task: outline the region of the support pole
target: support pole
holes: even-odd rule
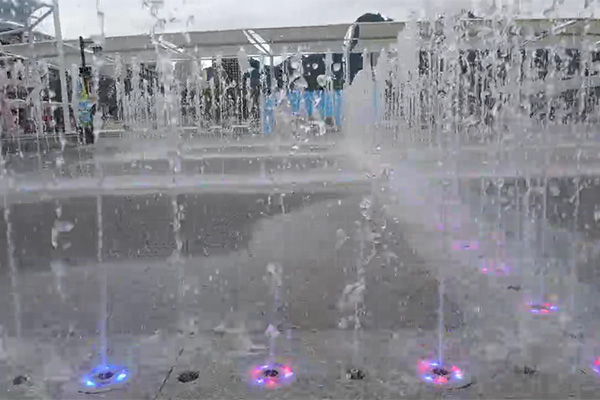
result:
[[[66,131],[71,132],[73,129],[71,125],[68,102],[67,81],[64,48],[60,19],[59,0],[53,0],[53,13],[54,25],[59,61],[60,86],[61,88],[61,98],[64,126],[64,131],[60,131],[60,138],[63,149],[66,142],[66,137],[65,135]]]

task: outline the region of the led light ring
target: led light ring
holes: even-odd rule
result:
[[[461,369],[454,365],[453,364],[448,371],[442,367],[440,363],[431,361],[424,360],[419,363],[418,370],[421,378],[424,382],[438,386],[450,385],[464,380],[464,373]]]
[[[593,365],[592,366],[593,371],[598,375],[600,375],[600,357],[597,357],[594,361]]]
[[[129,372],[124,367],[106,366],[98,366],[90,371],[90,372],[82,378],[82,386],[89,391],[93,391],[107,389],[126,383],[129,377]]]
[[[294,373],[292,367],[278,363],[274,363],[272,364],[266,364],[259,366],[253,368],[250,373],[251,383],[254,385],[267,388],[277,388],[285,385],[291,383],[294,378]]]
[[[528,304],[529,310],[529,312],[534,315],[548,315],[552,313],[554,313],[558,311],[558,307],[556,304],[550,303],[530,303]]]

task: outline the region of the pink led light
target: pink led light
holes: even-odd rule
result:
[[[432,383],[437,386],[452,385],[464,379],[464,375],[461,369],[454,365],[446,369],[439,362],[424,360],[420,360],[417,366],[420,378],[426,383]]]
[[[485,275],[504,276],[508,276],[510,273],[510,268],[503,262],[493,259],[487,259],[489,260],[484,260],[483,265],[480,269],[481,273]]]
[[[597,357],[594,361],[592,366],[592,370],[598,375],[600,375],[600,357]]]
[[[277,363],[267,364],[253,367],[250,371],[249,376],[250,383],[255,386],[263,387],[269,389],[275,389],[290,384],[294,379],[294,374],[293,370],[290,366]]]
[[[555,304],[545,302],[547,303],[528,303],[527,306],[529,310],[530,313],[536,315],[547,315],[558,311],[559,307]]]

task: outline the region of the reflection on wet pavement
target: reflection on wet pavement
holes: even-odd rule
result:
[[[430,235],[423,235],[418,246],[409,237],[416,228],[389,216],[386,203],[373,194],[378,187],[350,184],[343,189],[333,186],[314,191],[301,185],[289,190],[269,186],[253,193],[240,193],[227,187],[211,193],[155,191],[125,195],[109,193],[48,197],[35,202],[12,199],[0,224],[0,303],[8,306],[0,309],[0,377],[0,397],[84,398],[76,380],[96,365],[100,344],[103,279],[107,282],[106,321],[110,362],[130,367],[133,378],[126,388],[103,395],[109,398],[438,398],[441,392],[423,385],[416,373],[417,360],[434,356],[437,344],[439,264],[450,270],[450,258],[439,254]],[[460,237],[461,242],[477,244],[465,250],[477,262],[493,253],[508,266],[506,276],[458,270],[447,278],[442,327],[446,355],[478,378],[443,397],[498,397],[505,394],[554,398],[593,396],[596,384],[588,370],[575,384],[557,370],[567,364],[560,350],[575,348],[591,331],[592,324],[579,332],[542,319],[543,329],[517,311],[495,305],[517,304],[537,290],[535,285],[548,270],[569,276],[569,240],[581,234],[588,259],[577,263],[577,279],[583,284],[596,283],[594,247],[597,179],[551,179],[545,193],[541,181],[468,179],[460,182],[461,201],[480,217],[481,232],[475,237]],[[282,157],[234,157],[226,160],[212,154],[181,169],[203,167],[230,174],[254,176],[263,170],[290,169],[301,175],[306,167],[320,171],[342,165],[332,154]],[[278,362],[289,362],[297,376],[293,385],[267,393],[248,386],[247,371],[266,360],[273,342]],[[173,166],[160,160],[115,163],[112,174],[128,177],[138,173],[163,175]],[[567,298],[570,281],[547,284],[561,300]],[[98,160],[83,153],[65,164],[95,166]],[[556,369],[534,365],[531,360],[541,360],[557,356]],[[188,371],[199,371],[197,379],[183,383],[176,377]],[[281,284],[275,297],[270,283],[279,267]],[[346,372],[355,367],[364,372],[364,379],[349,379]],[[271,343],[265,332],[269,324],[277,334]],[[30,377],[17,386],[11,382],[20,375]],[[556,351],[548,353],[544,342],[552,343]],[[530,260],[534,273],[526,277]],[[536,373],[522,373],[525,365]]]

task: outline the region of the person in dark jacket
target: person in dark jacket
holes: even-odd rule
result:
[[[349,46],[349,51],[352,52],[357,45],[360,37],[360,23],[367,23],[390,22],[394,20],[385,17],[378,13],[366,13],[357,18],[357,19],[351,28],[351,34]]]
[[[345,49],[345,53],[349,60],[349,71],[348,78],[351,83],[355,75],[362,69],[363,63],[363,55],[360,53],[352,53],[359,44],[360,36],[360,23],[371,23],[390,22],[394,20],[385,17],[378,13],[365,13],[356,19],[356,20],[350,27],[347,32],[344,45]],[[370,65],[373,67],[375,63],[375,56],[372,52],[370,55]]]

